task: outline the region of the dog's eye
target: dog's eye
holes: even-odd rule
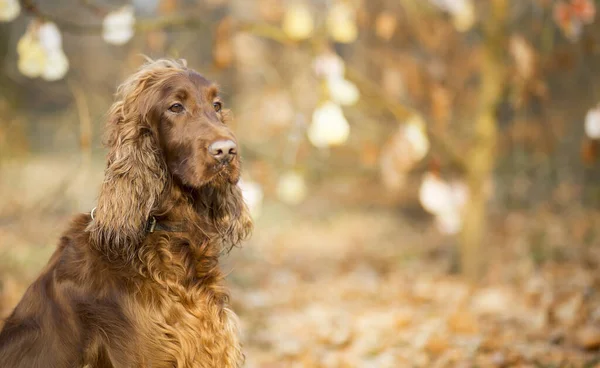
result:
[[[170,106],[169,110],[174,113],[179,113],[183,111],[184,109],[183,105],[179,103],[176,103],[171,106]]]
[[[215,102],[214,101],[213,106],[216,112],[220,112],[222,108],[222,103],[220,102]]]

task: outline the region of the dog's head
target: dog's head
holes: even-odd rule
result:
[[[230,114],[224,107],[218,91],[218,87],[194,71],[189,69],[167,76],[157,84],[155,92],[147,94],[142,104],[149,121],[156,125],[161,148],[164,154],[167,166],[171,174],[183,184],[198,189],[207,184],[219,187],[229,184],[236,184],[240,175],[240,163],[236,139],[227,125]]]
[[[237,140],[228,126],[230,112],[224,108],[217,86],[186,66],[185,62],[159,60],[149,62],[132,75],[118,88],[116,101],[110,110],[107,125],[107,145],[109,149],[107,168],[98,203],[95,220],[91,227],[91,232],[96,244],[109,253],[120,253],[139,244],[144,234],[146,223],[152,212],[156,211],[174,186],[180,186],[198,194],[198,211],[212,222],[224,243],[235,245],[249,234],[251,227],[251,220],[237,184],[240,176],[240,161]]]

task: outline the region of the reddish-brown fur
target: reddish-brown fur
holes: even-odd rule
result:
[[[121,85],[107,122],[108,162],[93,221],[89,213],[77,216],[61,239],[57,249],[37,280],[32,284],[5,323],[0,336],[0,367],[22,368],[87,367],[170,367],[240,367],[243,361],[238,335],[236,317],[228,307],[228,295],[221,282],[223,277],[218,268],[218,256],[247,237],[251,231],[252,223],[238,187],[240,164],[237,154],[230,163],[220,164],[206,152],[208,145],[215,140],[236,139],[227,126],[228,111],[219,110],[217,88],[182,62],[159,60],[146,64]],[[161,231],[148,232],[145,227],[153,215],[163,227]],[[174,103],[182,103],[184,111],[172,112]]]

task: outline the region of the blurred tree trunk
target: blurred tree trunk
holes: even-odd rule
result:
[[[475,122],[473,147],[466,158],[467,183],[469,190],[469,200],[465,206],[464,223],[462,234],[460,263],[462,273],[472,281],[476,281],[483,271],[484,259],[483,247],[486,230],[486,223],[488,191],[486,187],[493,172],[495,162],[497,135],[496,109],[503,91],[505,73],[504,46],[505,24],[507,9],[507,0],[491,0],[490,5],[490,13],[484,25],[483,55],[481,68],[480,105],[478,115]]]

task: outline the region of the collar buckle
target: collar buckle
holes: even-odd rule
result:
[[[157,222],[156,218],[153,216],[151,216],[150,221],[148,232],[153,233],[155,229]]]

